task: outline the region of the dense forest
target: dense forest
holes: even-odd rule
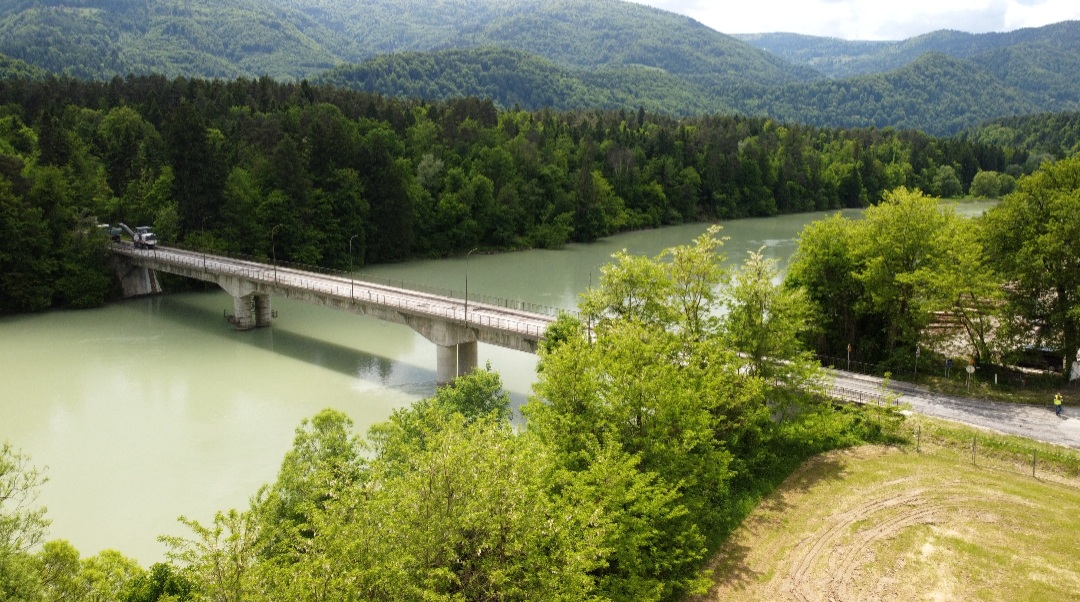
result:
[[[995,146],[1005,148],[1007,156],[1020,152],[1031,154],[1046,155],[1060,159],[1080,153],[1080,112],[1063,112],[1025,116],[1017,116],[992,120],[960,132],[959,137]]]
[[[615,232],[691,221],[866,206],[897,185],[950,197],[964,194],[979,171],[1020,173],[1033,168],[1023,150],[1007,156],[1002,148],[969,140],[933,138],[919,132],[884,129],[836,130],[781,124],[769,119],[720,116],[676,119],[643,111],[499,111],[491,101],[469,98],[441,103],[399,100],[307,84],[279,84],[267,79],[225,82],[149,76],[95,83],[63,79],[0,81],[0,194],[4,196],[0,260],[2,312],[96,305],[108,296],[110,279],[103,275],[102,241],[90,235],[94,221],[152,225],[164,243],[242,253],[334,268],[460,253],[472,248],[558,247],[570,241],[589,241]],[[347,243],[356,234],[352,258]]]

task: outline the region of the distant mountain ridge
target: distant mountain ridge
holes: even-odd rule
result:
[[[287,81],[309,79],[388,95],[440,99],[471,95],[489,97],[504,107],[573,109],[640,108],[673,115],[736,112],[818,125],[916,128],[935,134],[949,134],[991,118],[1030,113],[1080,110],[1080,21],[998,34],[970,34],[944,30],[897,42],[855,42],[790,34],[724,35],[684,16],[619,0],[196,0],[9,0],[0,7],[0,52],[39,69],[80,78],[97,79],[154,72],[169,76],[224,78],[268,76]]]
[[[1037,28],[1025,28],[1009,32],[974,34],[952,30],[939,30],[901,41],[852,41],[834,38],[785,33],[735,34],[734,37],[778,56],[794,64],[812,68],[830,78],[842,78],[891,71],[909,64],[926,53],[937,52],[960,58],[974,58],[1010,47],[1035,44],[1051,48],[1076,50],[1080,39],[1080,21],[1065,21]]]

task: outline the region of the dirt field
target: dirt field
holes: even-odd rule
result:
[[[753,513],[713,562],[715,588],[707,595],[693,600],[891,601],[895,600],[958,601],[1080,601],[1080,489],[907,451],[874,447],[864,447],[822,456],[807,463]]]

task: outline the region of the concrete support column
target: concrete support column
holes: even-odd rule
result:
[[[457,347],[457,375],[460,376],[470,373],[477,368],[478,358],[477,343],[473,341],[471,342],[460,343]]]
[[[252,295],[244,296],[233,296],[234,306],[234,317],[233,322],[236,330],[248,330],[254,328],[255,324],[252,309]]]
[[[437,345],[437,386],[444,386],[450,384],[454,379],[457,373],[458,350],[456,345]]]
[[[254,294],[255,318],[255,327],[268,327],[272,326],[272,318],[271,297],[267,294]]]

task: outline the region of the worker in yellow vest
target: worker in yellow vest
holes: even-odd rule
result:
[[[1055,407],[1056,415],[1060,416],[1062,411],[1062,398],[1059,392],[1058,394],[1055,395],[1054,402]]]

